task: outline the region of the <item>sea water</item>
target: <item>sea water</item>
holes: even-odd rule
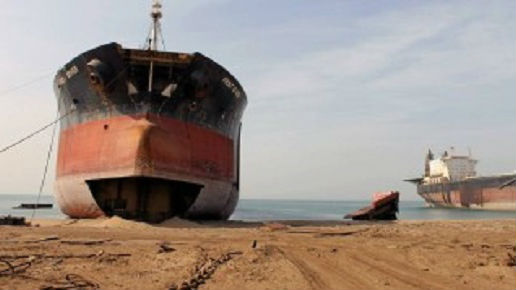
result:
[[[37,195],[4,194],[0,196],[0,215],[4,215],[23,216],[30,218],[34,210],[32,209],[14,209],[13,207],[19,206],[22,203],[37,203]],[[53,219],[56,218],[65,218],[66,216],[60,212],[58,207],[54,200],[53,196],[46,195],[42,195],[39,200],[39,203],[50,203],[54,206],[50,209],[37,209],[35,212],[35,218]]]
[[[231,219],[236,220],[256,221],[263,220],[340,220],[346,214],[368,205],[371,201],[329,201],[307,200],[278,200],[256,199],[241,199]],[[516,211],[492,211],[427,207],[423,201],[401,201],[398,217],[401,220],[454,220],[477,219],[511,219],[516,218]],[[0,196],[0,215],[10,215],[30,217],[33,213],[33,209],[12,209],[22,203],[36,203],[37,195],[25,195],[5,194]],[[53,203],[54,207],[50,209],[36,209],[35,218],[65,218],[66,216],[61,213],[52,196],[42,195],[39,203]]]
[[[371,201],[327,201],[305,200],[258,200],[242,199],[231,219],[245,220],[341,220],[345,214],[350,213],[356,210],[369,205]],[[399,211],[398,218],[401,220],[453,220],[476,219],[499,219],[516,218],[516,211],[492,211],[446,208],[432,208],[427,206],[424,201],[405,201],[401,200],[399,206]]]

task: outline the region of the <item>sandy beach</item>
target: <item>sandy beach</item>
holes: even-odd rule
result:
[[[387,223],[315,222],[277,222],[268,224],[235,222],[200,224],[179,220],[172,220],[156,226],[115,218],[88,220],[42,220],[34,222],[32,227],[0,226],[0,289],[250,289],[513,289],[516,284],[515,266],[510,266],[510,255],[514,255],[516,225],[513,220],[465,221],[406,221]]]

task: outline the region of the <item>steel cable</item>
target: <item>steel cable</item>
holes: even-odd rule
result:
[[[45,130],[51,126],[55,124],[68,115],[74,111],[75,109],[70,110],[70,111],[56,119],[26,136],[11,144],[1,149],[0,148],[0,153],[2,153],[18,145],[31,138]]]
[[[10,88],[0,91],[0,96],[2,96],[8,94],[12,92],[23,88],[33,84],[47,78],[47,77],[51,76],[54,72],[50,72],[28,81]]]
[[[37,198],[36,203],[36,205],[34,206],[30,221],[32,222],[34,218],[36,211],[37,206],[38,206],[43,188],[45,184],[47,172],[48,172],[48,167],[50,160],[51,155],[53,148],[55,137],[56,130],[57,126],[57,122],[54,122],[53,127],[51,138],[47,154],[43,175],[41,180]],[[57,112],[56,116],[59,116],[59,110],[57,110]],[[63,117],[59,118],[58,119],[58,120],[62,118]]]

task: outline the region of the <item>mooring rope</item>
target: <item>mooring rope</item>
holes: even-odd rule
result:
[[[36,208],[39,203],[43,188],[45,184],[46,178],[47,173],[51,155],[53,149],[56,131],[58,122],[76,110],[76,108],[74,108],[69,111],[61,116],[59,116],[59,110],[57,110],[57,118],[53,120],[53,121],[38,129],[28,135],[9,145],[1,149],[0,153],[6,152],[8,150],[16,146],[33,137],[39,133],[45,130],[51,126],[53,126],[52,134],[51,139],[48,150],[43,175],[40,184],[36,204],[33,210],[30,221],[34,220]]]
[[[4,90],[0,91],[0,96],[6,95],[12,92],[26,87],[43,80],[50,76],[55,72],[49,72],[32,79],[20,84]]]
[[[51,126],[55,124],[65,117],[71,113],[76,109],[72,109],[65,114],[56,119],[42,127],[38,129],[24,137],[1,149],[0,148],[0,153],[2,153],[18,145],[31,138],[45,130]]]
[[[32,223],[33,220],[35,216],[37,206],[38,206],[42,192],[44,185],[45,185],[46,177],[48,170],[48,166],[50,161],[51,155],[53,148],[55,137],[56,130],[57,126],[57,122],[52,123],[54,124],[53,128],[50,142],[49,147],[47,152],[47,156],[44,169],[43,175],[41,180],[37,198],[36,203],[33,209],[30,221]],[[59,117],[59,110],[57,110],[56,118],[58,115]],[[63,118],[61,117],[56,119],[59,120]]]

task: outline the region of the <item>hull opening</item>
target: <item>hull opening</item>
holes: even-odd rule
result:
[[[127,177],[123,178],[114,178],[90,180],[86,181],[94,198],[98,205],[107,216],[111,216],[116,215],[125,218],[144,221],[153,223],[157,223],[169,218],[176,217],[183,217],[195,201],[202,187],[201,185],[179,181],[158,178],[144,177]]]

